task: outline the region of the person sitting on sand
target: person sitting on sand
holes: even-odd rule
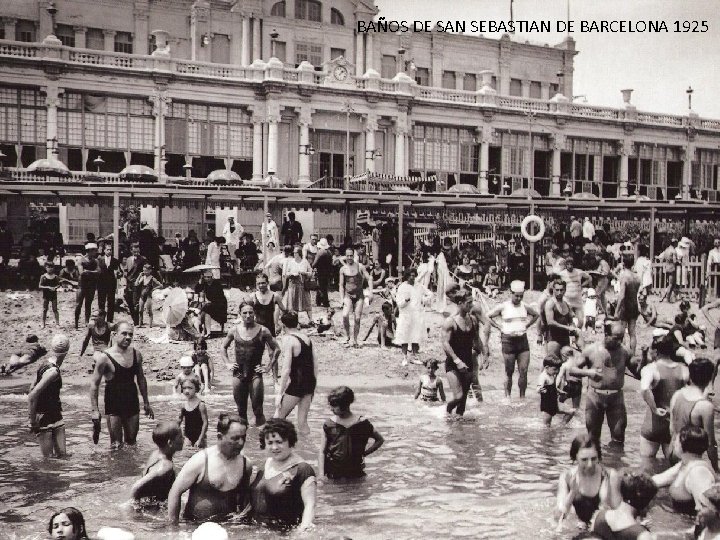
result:
[[[69,284],[71,287],[76,288],[78,285],[80,277],[80,274],[75,262],[73,259],[66,259],[64,267],[61,271],[59,276],[61,280]]]
[[[201,394],[209,393],[212,388],[212,383],[214,379],[214,373],[213,364],[207,349],[207,341],[201,337],[194,341],[194,351],[192,354],[192,359],[195,365],[193,369],[196,375],[199,377],[202,384]]]
[[[170,421],[165,421],[158,424],[153,431],[152,438],[157,448],[151,453],[141,478],[135,482],[132,488],[132,497],[137,500],[144,499],[151,499],[157,501],[166,501],[176,476],[172,460],[175,453],[183,448],[184,440],[179,425]]]
[[[381,307],[381,312],[376,315],[375,322],[377,326],[377,340],[381,347],[392,347],[394,344],[396,323],[394,311],[392,302],[384,301]]]
[[[193,360],[190,356],[182,356],[179,361],[179,365],[182,370],[176,375],[173,387],[173,393],[177,395],[182,394],[182,384],[188,379],[196,375],[194,372],[194,368],[195,364]]]

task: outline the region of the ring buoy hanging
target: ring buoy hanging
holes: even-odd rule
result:
[[[544,222],[542,218],[536,215],[531,214],[524,218],[521,224],[521,232],[524,238],[528,241],[534,243],[539,241],[543,238],[545,231],[545,227]],[[532,223],[536,223],[539,229],[537,233],[532,236],[529,232],[529,225]]]

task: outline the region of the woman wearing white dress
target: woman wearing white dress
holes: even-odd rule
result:
[[[423,300],[427,291],[423,286],[416,282],[417,274],[416,269],[408,269],[405,274],[405,280],[398,288],[395,294],[395,300],[399,310],[395,335],[395,343],[401,346],[404,358],[402,364],[407,365],[408,344],[410,345],[414,356],[413,363],[421,363],[417,358],[419,346],[425,335],[426,331],[424,320]]]
[[[437,290],[435,310],[441,313],[448,312],[448,301],[446,295],[446,291],[454,282],[451,276],[444,253],[442,251],[437,257],[435,261],[436,265],[437,281]]]
[[[312,321],[312,313],[311,301],[309,291],[305,290],[305,282],[310,279],[312,272],[309,262],[302,255],[302,248],[298,246],[293,249],[293,259],[287,259],[283,273],[283,278],[285,282],[285,293],[283,302],[287,310],[298,312],[306,312],[310,321]]]
[[[218,268],[212,269],[212,275],[213,279],[220,279],[221,275],[220,264],[221,244],[225,243],[225,238],[221,236],[216,238],[207,246],[206,259],[205,264],[217,267]]]

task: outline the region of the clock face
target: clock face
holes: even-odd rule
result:
[[[333,74],[336,79],[340,81],[344,81],[347,77],[348,76],[348,72],[346,68],[342,66],[338,66],[334,68]]]

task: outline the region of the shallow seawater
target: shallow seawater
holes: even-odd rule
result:
[[[386,439],[386,444],[367,460],[367,479],[349,483],[325,483],[318,491],[316,530],[302,537],[367,539],[462,538],[484,539],[517,538],[558,539],[571,537],[578,531],[572,515],[558,533],[554,519],[555,493],[559,472],[569,465],[568,448],[573,435],[584,427],[581,414],[564,423],[556,416],[554,428],[543,427],[536,393],[530,391],[526,400],[505,401],[501,391],[485,390],[485,402],[477,405],[472,398],[465,419],[451,421],[444,418],[444,409],[414,402],[408,388],[356,392],[355,412],[368,416]],[[177,530],[167,527],[164,512],[138,511],[128,503],[129,491],[153,445],[150,435],[155,422],[142,417],[137,447],[111,452],[105,424],[99,446],[92,445],[87,388],[65,384],[62,393],[69,457],[62,460],[43,460],[34,439],[26,428],[26,387],[4,388],[0,395],[0,518],[4,524],[2,537],[43,538],[48,517],[58,508],[71,505],[83,510],[91,534],[103,526],[117,526],[133,531],[139,539],[188,538],[194,526],[183,522]],[[662,538],[681,538],[692,522],[667,511],[667,495],[663,492],[650,511],[651,527]],[[329,415],[323,390],[317,395],[310,412],[311,436],[298,442],[298,452],[315,466],[322,421]],[[629,414],[626,448],[636,451],[644,406],[636,391],[626,391]],[[171,396],[169,387],[151,387],[151,398],[157,419],[176,419],[181,400]],[[209,441],[215,438],[214,425],[219,413],[234,409],[230,387],[221,385],[218,391],[205,399],[210,413]],[[614,467],[641,468],[637,455],[604,448],[604,463]],[[255,526],[228,524],[231,537],[275,538],[278,534]],[[250,428],[244,454],[257,464],[264,460],[258,441],[256,428]],[[174,459],[179,468],[196,449],[185,447]],[[270,413],[271,397],[266,397],[266,413]],[[609,438],[606,425],[603,440]]]

